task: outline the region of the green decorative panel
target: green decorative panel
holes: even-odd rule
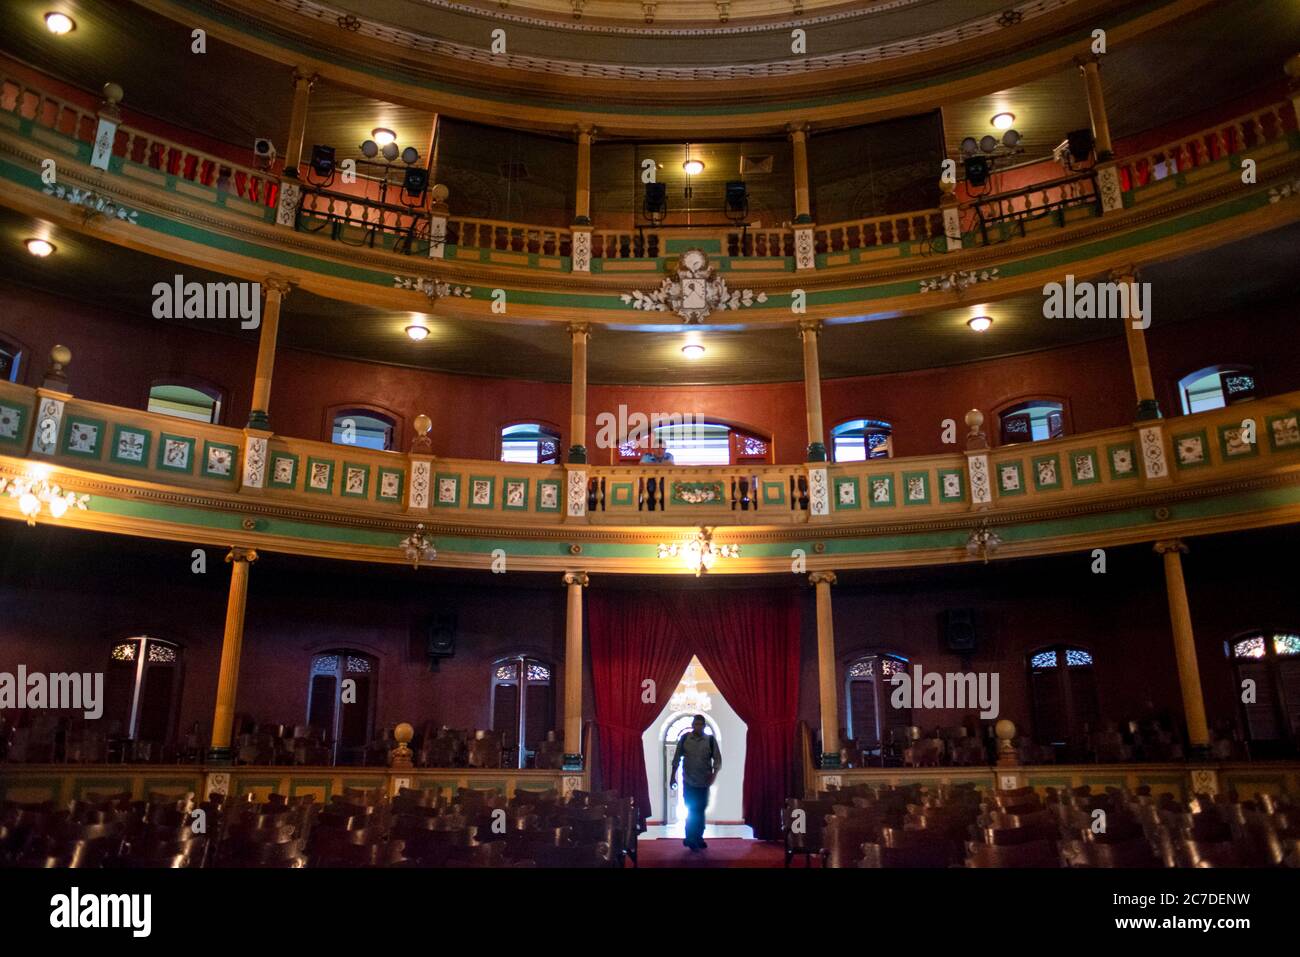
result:
[[[304,491],[321,494],[332,494],[335,464],[333,460],[319,459],[315,457],[308,457],[306,471],[304,478]]]
[[[929,473],[925,471],[917,471],[902,473],[902,500],[904,505],[929,505],[931,499],[930,480]]]
[[[61,801],[63,780],[59,777],[35,777],[17,776],[8,778],[0,774],[0,800],[34,804],[49,801],[57,803]]]
[[[1023,467],[1021,461],[998,463],[994,469],[994,483],[1000,497],[1024,494],[1026,490],[1023,475]]]
[[[836,510],[855,509],[861,509],[861,497],[859,481],[857,477],[837,476],[834,481],[834,506]]]
[[[63,439],[61,450],[64,454],[93,459],[101,459],[106,436],[107,426],[103,420],[69,414],[65,421]]]
[[[202,475],[210,478],[229,479],[237,475],[235,470],[238,457],[238,447],[229,444],[205,441],[202,463]]]
[[[507,478],[502,478],[502,489],[501,493],[502,509],[509,510],[524,511],[528,510],[528,498],[529,480],[525,478]]]
[[[963,501],[965,497],[965,474],[963,470],[957,469],[940,469],[938,473],[939,500],[946,503]]]
[[[192,474],[194,467],[194,454],[196,441],[194,438],[175,435],[164,432],[160,433],[156,466],[162,470]]]
[[[762,503],[765,505],[781,505],[785,503],[786,499],[786,483],[779,481],[765,481],[762,482]]]
[[[1175,462],[1180,469],[1202,467],[1210,464],[1210,450],[1205,429],[1174,435],[1172,441]]]
[[[1107,460],[1110,476],[1114,480],[1135,478],[1139,477],[1137,452],[1134,443],[1129,442],[1107,445]]]
[[[342,466],[342,478],[339,495],[364,499],[368,497],[370,480],[370,467],[366,464],[345,462]]]
[[[470,780],[463,785],[458,783],[457,790],[463,788],[467,789],[482,790],[490,788],[495,790],[503,795],[507,794],[507,781],[504,779],[494,779],[490,780]]]
[[[477,476],[469,476],[469,495],[468,506],[472,508],[489,509],[493,508],[494,486],[494,481],[493,477]]]
[[[131,794],[133,798],[137,797],[134,790],[135,780],[129,776],[120,777],[74,776],[71,788],[71,799],[76,800],[84,800],[87,795],[93,793],[103,795],[126,793]]]
[[[1100,481],[1100,471],[1095,448],[1086,450],[1074,450],[1068,453],[1070,478],[1073,486],[1093,484]]]
[[[893,474],[887,475],[872,475],[867,478],[868,498],[869,506],[873,508],[886,507],[892,507],[895,503],[895,482]]]
[[[288,788],[288,797],[294,797],[311,793],[317,796],[317,803],[324,804],[329,802],[332,795],[333,779],[328,777],[323,778],[315,777],[291,777]]]
[[[152,436],[149,430],[120,424],[115,427],[110,450],[110,461],[120,464],[127,464],[147,468],[150,464],[149,458]]]
[[[400,502],[402,498],[404,481],[404,474],[402,470],[381,467],[378,471],[378,484],[375,498],[379,501],[392,502]]]
[[[611,482],[609,488],[609,497],[608,501],[610,506],[630,507],[634,505],[634,485],[630,482]]]
[[[15,403],[4,402],[0,404],[0,446],[24,446],[26,438],[26,423],[29,411],[26,407]]]
[[[1063,486],[1059,456],[1053,454],[1034,457],[1032,461],[1033,477],[1036,490],[1060,490]]]
[[[1269,417],[1266,421],[1266,426],[1270,443],[1270,448],[1275,452],[1296,449],[1300,449],[1300,412],[1295,411]]]
[[[561,483],[557,480],[539,480],[536,484],[536,510],[540,512],[559,512],[561,507]]]
[[[1221,458],[1225,462],[1259,455],[1259,434],[1248,434],[1258,428],[1253,422],[1249,431],[1239,423],[1219,425],[1218,430],[1219,447]]]
[[[461,481],[461,475],[454,473],[437,473],[435,484],[435,502],[438,507],[459,507],[460,503]]]
[[[270,467],[268,474],[268,486],[276,488],[291,489],[295,488],[299,464],[299,456],[286,452],[273,452],[271,456]]]
[[[726,500],[722,481],[700,482],[682,482],[674,481],[671,486],[671,501],[678,505],[716,505],[725,504]]]

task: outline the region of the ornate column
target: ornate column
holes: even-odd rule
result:
[[[286,142],[283,172],[284,176],[298,178],[304,142],[309,95],[314,84],[319,78],[317,74],[307,74],[296,68],[292,75],[293,95],[288,135]]]
[[[231,763],[233,756],[231,745],[233,720],[243,637],[248,581],[250,565],[258,559],[257,553],[253,549],[233,547],[225,559],[231,564],[232,570],[224,632],[209,756],[210,762]]]
[[[1125,334],[1137,401],[1136,422],[1160,418],[1161,414],[1155,392],[1145,338],[1144,323],[1131,318],[1125,322]],[[1137,316],[1139,286],[1136,270],[1129,266],[1112,271],[1108,278],[1110,282],[1120,284],[1121,295],[1125,297],[1126,311],[1130,317]],[[1151,304],[1148,300],[1146,307],[1149,312]]]
[[[582,589],[589,584],[589,576],[583,570],[564,573],[563,580],[567,590],[566,619],[566,650],[564,668],[564,770],[583,770],[582,739],[583,619]]]
[[[587,463],[586,434],[587,346],[591,328],[588,323],[575,322],[568,325],[572,343],[570,438],[571,442],[568,457],[570,463]]]
[[[1099,57],[1094,54],[1075,58],[1084,79],[1097,160],[1097,186],[1101,196],[1103,214],[1123,209],[1123,203],[1118,174],[1113,158],[1113,149],[1099,69]]]
[[[590,200],[591,148],[595,138],[595,128],[589,124],[581,124],[574,129],[578,145],[577,157],[575,217],[571,232],[572,238],[572,272],[590,272],[591,262],[591,204]]]
[[[808,443],[806,459],[810,462],[823,462],[827,460],[822,417],[818,348],[818,339],[822,326],[821,320],[805,319],[799,321],[799,334],[802,342]]]
[[[836,768],[840,766],[840,746],[836,664],[834,644],[832,607],[830,587],[837,581],[834,571],[815,571],[808,576],[815,589],[820,712],[822,743],[821,768]]]
[[[800,270],[816,269],[815,254],[814,224],[811,214],[807,150],[808,126],[806,122],[799,121],[786,126],[792,146],[795,201],[794,233],[796,268]]]
[[[262,281],[265,298],[262,313],[258,352],[248,426],[257,429],[266,430],[270,428],[268,413],[279,321],[282,301],[289,293],[291,286],[289,281],[279,277],[269,276]]]
[[[1178,671],[1189,741],[1193,750],[1202,751],[1208,747],[1209,736],[1195,643],[1180,555],[1187,552],[1187,546],[1179,539],[1155,542],[1154,550],[1163,557],[1166,584]]]

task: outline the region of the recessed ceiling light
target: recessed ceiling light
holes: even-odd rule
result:
[[[973,330],[981,333],[987,330],[991,327],[993,320],[987,316],[981,315],[970,319],[967,324]]]
[[[423,341],[429,334],[429,329],[425,325],[413,324],[404,328],[407,334],[413,341]]]
[[[1006,130],[1011,128],[1014,122],[1015,118],[1014,114],[1009,112],[1001,112],[993,116],[990,122],[997,130]]]
[[[688,359],[697,359],[701,357],[705,354],[705,347],[697,343],[692,343],[682,347],[682,352]]]
[[[705,164],[701,161],[692,159],[683,162],[683,168],[688,175],[698,175],[704,170]]]
[[[56,247],[47,240],[38,238],[30,238],[25,241],[25,245],[29,253],[35,256],[42,258],[49,256],[56,251]]]
[[[49,31],[57,35],[63,35],[68,33],[75,29],[75,21],[69,16],[60,12],[49,12],[45,14],[44,20]]]
[[[396,141],[396,135],[392,130],[385,128],[374,128],[372,131],[372,137],[377,144],[382,147]]]

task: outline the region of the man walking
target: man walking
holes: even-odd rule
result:
[[[705,826],[705,813],[708,802],[710,788],[721,768],[721,755],[715,737],[704,733],[706,723],[703,716],[697,714],[692,721],[692,730],[682,735],[679,741],[670,772],[671,787],[675,789],[677,768],[680,764],[683,769],[683,797],[688,810],[684,845],[693,850],[705,849],[707,845],[703,838]]]

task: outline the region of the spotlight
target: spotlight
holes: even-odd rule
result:
[[[977,155],[968,157],[964,161],[965,174],[968,184],[973,187],[981,187],[988,181],[991,169],[989,159],[984,156]]]
[[[402,150],[401,155],[402,161],[407,164],[413,164],[418,160],[419,156],[418,150],[413,147],[408,147]]]
[[[378,155],[379,149],[378,144],[373,140],[365,140],[360,146],[363,155],[368,158],[372,158]]]
[[[44,19],[47,27],[51,33],[58,35],[64,35],[75,29],[75,21],[69,16],[60,12],[50,12],[45,14]]]
[[[746,218],[749,213],[749,199],[746,184],[742,181],[727,181],[725,189],[725,212],[728,219],[738,223]]]
[[[692,343],[682,347],[681,351],[687,358],[693,360],[701,358],[705,353],[705,347],[696,343]]]
[[[997,130],[1007,130],[1011,128],[1015,118],[1014,114],[1007,112],[1002,112],[993,116],[990,122]]]
[[[684,171],[689,175],[698,175],[703,172],[705,165],[702,161],[692,159],[684,162],[683,167]]]
[[[405,171],[403,179],[403,192],[411,194],[418,197],[426,191],[428,184],[428,171],[421,167],[408,167]]]
[[[644,215],[654,223],[666,217],[668,210],[666,184],[657,182],[645,184],[643,207]]]
[[[991,327],[993,320],[987,316],[982,315],[971,318],[966,324],[974,331],[981,333],[986,331]]]
[[[396,141],[396,135],[392,130],[385,128],[374,128],[372,131],[372,136],[375,142],[381,147],[387,145]]]
[[[1002,144],[1009,148],[1015,148],[1019,143],[1021,139],[1021,135],[1016,129],[1009,129],[1002,135]]]
[[[327,177],[333,174],[335,166],[335,149],[329,146],[319,145],[313,145],[310,164],[314,172],[321,177]]]
[[[405,331],[410,338],[415,341],[423,341],[429,334],[429,330],[425,325],[413,324],[405,327]]]
[[[25,245],[27,250],[30,254],[39,258],[43,258],[47,257],[56,251],[56,247],[47,240],[39,238],[30,238],[25,241]]]
[[[980,139],[979,144],[981,151],[987,153],[991,153],[996,150],[998,143],[997,139],[991,135],[986,135]]]
[[[968,156],[973,155],[978,151],[978,143],[974,137],[968,136],[961,141],[960,149],[963,154]]]

